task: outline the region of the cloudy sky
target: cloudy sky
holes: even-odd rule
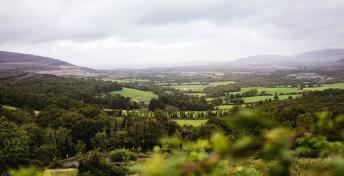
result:
[[[136,65],[163,64],[194,61],[227,61],[246,56],[261,54],[292,54],[303,51],[324,48],[344,48],[344,0],[338,0],[0,0],[0,50],[27,53],[57,58],[78,65],[96,68],[108,68],[126,65]]]

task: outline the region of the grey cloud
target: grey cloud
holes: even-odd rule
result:
[[[339,0],[321,1],[307,0],[293,1],[283,1],[269,0],[257,1],[249,0],[245,1],[239,0],[214,0],[204,1],[194,0],[172,1],[163,0],[159,1],[124,0],[114,1],[107,0],[93,1],[67,0],[55,1],[49,0],[45,1],[33,0],[13,1],[5,0],[0,2],[1,6],[0,19],[3,25],[0,29],[0,34],[2,41],[13,40],[27,40],[32,41],[39,40],[56,40],[66,38],[85,39],[100,38],[115,35],[130,35],[130,33],[139,31],[141,27],[149,25],[153,28],[156,26],[169,24],[173,27],[175,23],[192,23],[198,20],[207,20],[215,25],[244,26],[258,28],[265,25],[270,25],[274,26],[292,37],[295,32],[297,38],[322,30],[328,31],[328,29],[334,30],[334,27],[342,29],[344,24],[340,24],[340,17],[344,17],[344,12],[341,8],[344,4],[344,2]]]
[[[133,46],[142,46],[134,43],[141,42],[152,42],[156,45],[172,46],[176,43],[190,42],[198,44],[198,48],[186,49],[167,49],[163,52],[140,50],[140,58],[145,58],[153,62],[165,57],[170,58],[188,58],[192,60],[214,56],[225,59],[253,54],[297,52],[306,49],[334,47],[344,46],[344,23],[342,23],[344,1],[340,0],[258,0],[157,0],[71,0],[0,0],[0,49],[10,49],[30,52],[31,51],[55,56],[58,50],[56,42],[69,41],[77,43],[101,42],[107,39],[115,39]],[[138,48],[128,49],[120,49],[116,48],[105,52],[101,49],[95,49],[91,51],[98,55],[104,52],[109,58],[120,53],[122,58],[130,59]],[[71,49],[65,53],[66,57],[76,57],[91,60],[90,54],[79,54]]]

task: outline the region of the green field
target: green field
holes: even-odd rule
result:
[[[204,119],[200,120],[191,120],[179,119],[175,119],[174,121],[181,126],[189,125],[194,126],[200,126],[206,123],[208,120],[206,119],[202,120]]]
[[[232,109],[234,105],[221,105],[216,107],[221,110],[225,110]]]
[[[152,92],[150,91],[144,91],[136,89],[128,88],[123,88],[123,89],[119,91],[114,91],[110,93],[115,94],[119,94],[123,96],[132,98],[133,100],[142,101],[149,101],[153,98],[158,98],[158,96]]]
[[[244,102],[247,103],[253,103],[261,101],[265,101],[267,99],[272,99],[273,101],[274,96],[256,96],[252,97],[249,97],[243,98]],[[302,95],[298,94],[294,94],[296,95],[281,95],[277,96],[279,97],[279,100],[284,100],[288,99],[289,96],[292,96],[294,98]]]
[[[111,81],[121,83],[127,83],[142,82],[147,82],[150,80],[144,79],[133,79],[135,78],[131,79],[116,79],[106,78],[102,80],[107,81]]]
[[[197,91],[201,92],[207,87],[211,86],[224,85],[234,84],[237,82],[231,81],[219,81],[215,82],[209,82],[209,84],[202,84],[199,82],[183,83],[179,85],[170,86],[176,89],[182,90],[185,91]]]
[[[184,93],[187,95],[191,96],[195,96],[199,97],[206,96],[206,94],[204,93]]]
[[[335,83],[331,84],[324,84],[320,87],[308,88],[304,88],[304,90],[301,90],[297,87],[259,87],[261,86],[255,87],[247,87],[241,88],[241,92],[232,92],[233,94],[246,92],[253,89],[257,89],[259,93],[260,92],[264,91],[269,94],[276,94],[274,93],[281,94],[286,94],[301,93],[305,91],[310,91],[319,90],[319,91],[327,89],[334,88],[344,89],[344,83]],[[205,88],[210,86],[223,85],[234,84],[237,82],[231,81],[225,81],[221,82],[211,82],[208,84],[202,84],[199,82],[181,83],[183,84],[170,86],[171,87],[181,90],[186,91],[202,92]],[[202,96],[205,94],[199,93],[198,94],[194,94],[194,95],[198,96]]]
[[[297,88],[287,87],[244,87],[243,89],[242,87],[240,93],[246,92],[253,89],[257,89],[259,93],[263,91],[265,91],[267,93],[271,94],[275,94],[275,93],[279,94],[283,93],[284,94],[297,93],[301,93],[304,91]]]
[[[322,91],[326,89],[344,89],[344,83],[335,83],[331,84],[322,84],[321,87],[305,88],[303,89],[306,91],[316,91],[314,90]]]
[[[233,94],[238,93],[242,93],[253,89],[257,89],[259,93],[260,92],[264,91],[267,93],[272,94],[276,94],[274,93],[280,94],[301,93],[305,91],[313,91],[317,90],[322,91],[326,89],[332,89],[330,88],[337,89],[344,89],[344,83],[334,83],[330,84],[322,84],[321,87],[317,87],[305,88],[302,90],[296,87],[292,88],[294,87],[247,87],[241,88],[241,91],[239,92],[233,92]]]

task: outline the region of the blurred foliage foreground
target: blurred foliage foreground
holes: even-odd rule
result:
[[[343,141],[344,137],[344,116],[335,116],[326,112],[318,113],[316,119],[307,125],[307,130],[302,128],[290,128],[282,127],[271,120],[251,111],[244,110],[232,116],[223,119],[226,125],[232,130],[230,134],[222,131],[215,132],[210,139],[201,139],[193,142],[187,141],[183,141],[177,136],[167,137],[160,139],[160,145],[155,147],[150,158],[137,162],[131,166],[128,174],[151,176],[196,176],[201,175],[214,176],[231,175],[236,176],[243,175],[247,176],[256,175],[286,176],[291,175],[304,175],[304,173],[297,173],[298,168],[293,168],[297,162],[297,167],[303,167],[302,163],[311,158],[316,158],[318,166],[310,168],[303,168],[303,170],[312,170],[309,175],[332,175],[337,176],[344,175],[344,161],[343,157],[344,149]],[[29,168],[10,172],[10,175],[17,176],[46,175],[50,173],[42,172]],[[257,169],[257,167],[262,167],[265,169]],[[95,171],[93,175],[99,175]],[[79,168],[79,175],[82,175]],[[95,163],[92,167],[96,167]]]
[[[275,176],[302,175],[302,173],[297,173],[297,168],[291,169],[292,165],[303,160],[296,158],[319,158],[319,166],[310,169],[314,169],[311,175],[344,175],[344,167],[343,150],[344,152],[343,138],[344,116],[338,116],[332,119],[331,114],[325,112],[316,114],[318,118],[313,124],[310,131],[305,132],[305,129],[294,129],[279,127],[272,122],[256,113],[248,111],[242,111],[233,117],[225,119],[226,123],[233,131],[233,135],[226,135],[221,132],[217,132],[213,134],[210,140],[201,140],[191,143],[186,143],[178,139],[178,137],[170,138],[165,138],[161,140],[161,147],[156,147],[151,158],[141,163],[136,165],[133,169],[147,176],[158,176],[207,175],[211,176],[232,175],[268,175]],[[263,160],[266,165],[267,171],[263,173],[254,168],[259,164],[253,162]],[[246,159],[245,163],[252,161],[252,167],[243,167],[236,164],[241,162]],[[302,162],[297,164],[302,166]]]

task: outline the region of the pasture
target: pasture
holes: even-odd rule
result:
[[[138,79],[134,78],[130,79],[116,79],[106,78],[102,80],[107,81],[111,81],[121,83],[128,83],[143,82],[147,82],[150,80],[144,79]]]
[[[123,89],[119,91],[114,91],[110,93],[113,94],[118,94],[123,96],[132,98],[133,100],[140,101],[149,101],[153,98],[158,98],[158,96],[152,92],[150,91],[144,91],[136,89],[128,88],[124,88],[123,86]]]
[[[225,85],[234,84],[237,82],[231,81],[219,81],[215,82],[203,83],[198,82],[182,83],[179,85],[178,85],[169,86],[183,91],[185,91],[202,92],[205,88],[210,86]]]
[[[344,83],[333,83],[331,84],[322,84],[321,87],[314,87],[308,88],[304,88],[305,91],[322,91],[326,89],[344,89]]]
[[[265,100],[269,99],[273,100],[274,98],[274,96],[254,96],[252,97],[247,97],[243,98],[243,99],[245,103],[253,103],[261,101],[265,101]],[[295,95],[279,95],[278,98],[279,96],[279,100],[285,100],[289,98],[289,96],[293,97],[291,98],[295,98],[302,95],[298,94],[295,94]]]
[[[200,126],[204,124],[209,120],[205,119],[199,119],[195,120],[179,119],[175,119],[172,121],[174,121],[181,126],[189,125],[194,126]]]
[[[221,105],[216,107],[219,109],[222,110],[227,110],[232,109],[234,105]]]
[[[253,89],[257,89],[259,93],[263,91],[264,91],[269,94],[275,94],[275,93],[279,94],[283,93],[282,94],[302,93],[303,91],[298,88],[294,87],[245,87],[240,89],[242,90],[238,93],[241,93],[246,92]]]
[[[265,91],[266,93],[273,94],[277,93],[278,94],[300,94],[305,91],[316,91],[314,90],[322,91],[326,89],[344,89],[344,83],[332,83],[330,84],[322,84],[321,87],[306,87],[302,90],[301,90],[297,87],[247,87],[241,88],[241,91],[239,92],[232,92],[232,94],[246,92],[253,89],[257,89],[259,93],[260,92]]]

